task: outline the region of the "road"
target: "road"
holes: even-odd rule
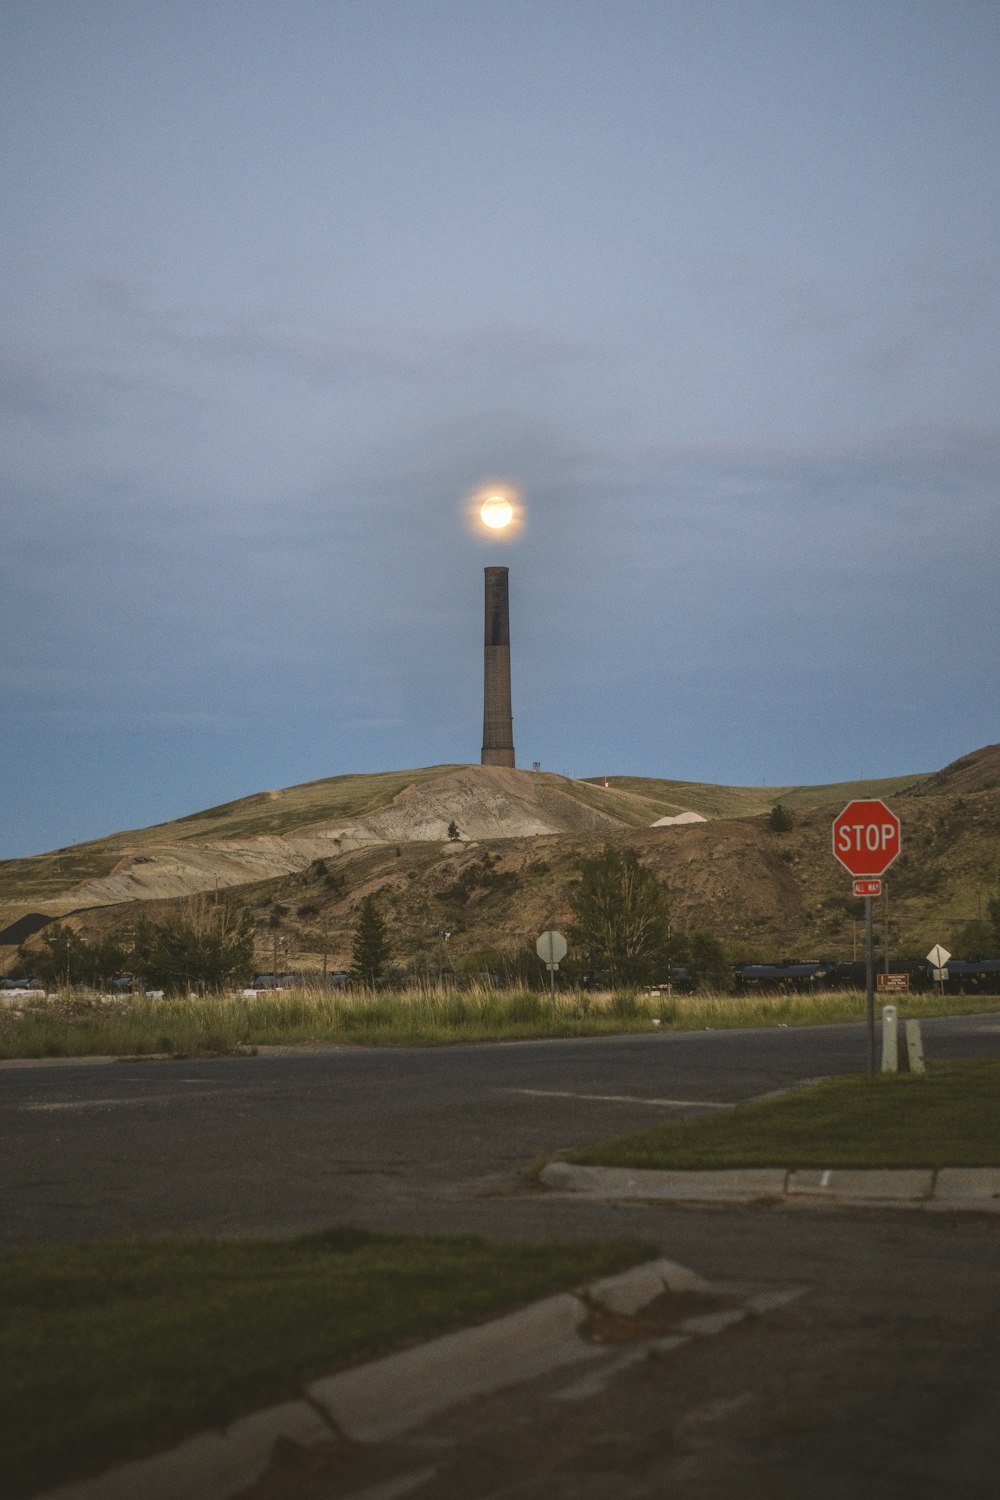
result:
[[[554,1379],[470,1405],[402,1444],[376,1452],[334,1447],[312,1477],[290,1471],[266,1493],[310,1500],[365,1492],[402,1495],[409,1474],[419,1499],[684,1496],[872,1499],[986,1495],[1000,1470],[1000,1222],[982,1215],[926,1217],[903,1212],[613,1206],[525,1190],[517,1174],[533,1156],[768,1093],[809,1077],[864,1071],[864,1028],[838,1026],[795,1030],[686,1033],[404,1052],[342,1049],[202,1062],[4,1065],[0,1069],[2,1243],[9,1248],[134,1233],[285,1234],[343,1222],[403,1230],[470,1231],[503,1238],[571,1237],[623,1232],[647,1235],[667,1255],[714,1281],[806,1290],[797,1302],[659,1361],[639,1361],[590,1396],[566,1399],[572,1381]],[[927,1057],[1000,1056],[1000,1015],[924,1022]]]
[[[1,1245],[11,1246],[128,1234],[192,1232],[278,1234],[350,1222],[380,1227],[552,1233],[584,1216],[550,1212],[537,1200],[499,1207],[487,1194],[506,1193],[532,1157],[788,1087],[801,1079],[864,1069],[863,1029],[854,1025],[817,1028],[680,1033],[423,1050],[336,1049],[206,1061],[0,1066],[0,1094],[4,1147],[0,1157]],[[928,1057],[1000,1054],[1000,1016],[934,1020],[923,1025]]]

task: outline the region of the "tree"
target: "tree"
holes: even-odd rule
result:
[[[36,949],[25,943],[19,948],[19,955],[29,967],[33,975],[47,985],[67,984],[80,977],[78,969],[81,941],[80,936],[71,928],[58,923],[41,933],[40,948]]]
[[[769,825],[772,831],[779,833],[785,833],[791,831],[794,819],[791,812],[783,805],[779,803],[772,807],[769,817]]]
[[[573,939],[586,953],[593,968],[606,971],[612,983],[638,984],[660,977],[669,962],[670,941],[669,936],[670,903],[667,885],[651,870],[641,865],[635,852],[629,849],[619,852],[608,846],[601,854],[581,862],[581,878],[570,895],[570,906],[575,918],[571,931]]]
[[[686,942],[686,963],[691,981],[696,991],[727,991],[732,988],[733,980],[732,970],[727,961],[724,947],[721,941],[711,933],[702,929],[694,932]]]
[[[195,982],[217,989],[243,982],[252,974],[254,965],[254,934],[250,911],[224,901],[215,906],[196,899],[159,924],[144,918],[137,924],[131,965],[148,983],[169,991],[186,990]]]
[[[955,925],[948,936],[947,944],[955,955],[967,959],[987,957],[994,951],[994,932],[992,923],[984,919],[976,919]]]
[[[58,923],[41,933],[41,947],[36,949],[22,945],[19,953],[37,978],[47,985],[79,983],[99,986],[110,981],[127,967],[126,951],[120,941],[111,936],[88,941],[71,927]]]
[[[455,820],[453,820],[448,825],[447,834],[449,841],[457,841],[460,837],[460,831]]]
[[[374,986],[381,980],[389,963],[391,955],[386,923],[378,909],[373,895],[368,895],[362,900],[352,942],[352,954],[351,977],[361,983]]]
[[[988,915],[992,930],[992,937],[993,951],[1000,954],[1000,893],[988,898],[987,907]]]

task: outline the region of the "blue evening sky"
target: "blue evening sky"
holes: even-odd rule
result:
[[[28,854],[306,779],[480,758],[483,566],[509,564],[517,763],[576,775],[631,774],[747,784],[816,782],[928,770],[999,737],[1000,370],[1000,5],[983,0],[8,0],[0,13],[0,196],[4,221],[0,332],[0,598],[6,637],[0,660],[0,857]],[[468,496],[491,478],[517,486],[524,510],[516,537],[484,539],[467,524]]]

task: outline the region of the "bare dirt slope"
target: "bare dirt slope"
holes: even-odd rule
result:
[[[437,768],[388,784],[388,797],[378,797],[384,777],[372,796],[342,794],[338,801],[317,807],[317,795],[295,797],[294,793],[315,792],[320,782],[284,793],[267,793],[159,828],[113,838],[56,855],[11,862],[4,894],[8,902],[29,902],[36,910],[58,912],[78,907],[170,898],[271,879],[305,868],[311,862],[372,845],[449,840],[449,830],[454,824],[461,840],[489,838],[516,839],[545,835],[590,833],[627,824],[649,825],[659,806],[631,793],[583,787],[555,775],[472,765]],[[60,855],[66,856],[67,881],[59,880]],[[90,867],[91,878],[75,878]]]
[[[933,774],[815,788],[736,788],[635,778],[577,781],[556,775],[479,766],[440,766],[412,772],[337,778],[240,800],[169,824],[0,866],[0,929],[30,916],[31,928],[71,912],[74,925],[93,930],[132,922],[139,907],[229,888],[258,915],[262,930],[273,931],[276,912],[290,952],[306,956],[327,950],[332,964],[346,958],[360,900],[375,893],[390,918],[401,958],[436,949],[447,929],[453,953],[517,948],[545,925],[569,921],[569,897],[581,860],[608,844],[633,848],[670,886],[679,931],[704,926],[735,943],[774,956],[810,953],[850,958],[857,934],[861,904],[853,900],[849,878],[831,856],[830,819],[851,797],[886,795],[904,823],[904,852],[889,876],[893,937],[907,951],[928,937],[952,948],[1000,885],[1000,747],[990,745]],[[28,934],[17,924],[10,939],[0,930],[0,971],[16,961],[16,944]],[[790,833],[771,829],[768,811],[779,800],[795,810]],[[705,821],[662,822],[692,812]]]

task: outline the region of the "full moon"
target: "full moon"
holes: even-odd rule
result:
[[[502,529],[510,523],[513,517],[513,508],[509,500],[503,496],[494,494],[487,497],[480,508],[480,517],[484,524],[491,529]]]

